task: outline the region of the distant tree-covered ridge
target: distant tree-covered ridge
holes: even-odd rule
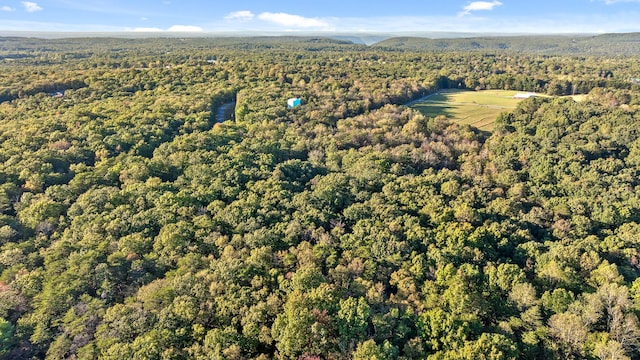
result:
[[[376,43],[373,47],[382,47],[388,49],[419,51],[443,51],[447,52],[456,51],[512,53],[526,53],[546,55],[571,55],[578,56],[582,55],[597,56],[635,56],[640,55],[640,33],[618,33],[614,34],[588,35],[534,35],[512,36],[493,36],[435,39],[420,37],[394,37]]]
[[[0,38],[0,70],[0,359],[639,359],[640,316],[640,91],[629,79],[638,75],[640,64],[635,57],[567,56],[503,53],[403,51],[314,38],[206,39],[40,39]],[[403,104],[444,88],[501,89],[542,92],[553,96],[524,99],[515,110],[500,114],[492,134],[449,122],[442,116],[428,118]],[[218,107],[235,102],[235,120],[216,122]],[[290,97],[301,97],[302,106],[286,109]],[[586,94],[581,102],[553,95]]]

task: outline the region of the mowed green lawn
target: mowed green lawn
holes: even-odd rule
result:
[[[459,90],[444,90],[439,93],[429,97],[423,101],[413,104],[412,107],[418,110],[426,116],[433,117],[440,115],[444,115],[453,122],[470,125],[485,131],[492,131],[495,120],[500,113],[509,111],[515,108],[522,99],[515,99],[514,95],[522,92],[516,91],[494,90],[475,91]]]

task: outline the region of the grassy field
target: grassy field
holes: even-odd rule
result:
[[[440,115],[444,115],[452,121],[464,124],[468,124],[486,131],[491,131],[495,120],[500,113],[513,110],[522,99],[515,99],[514,95],[521,92],[515,91],[493,90],[477,91],[455,90],[446,90],[433,95],[422,101],[416,103],[410,106],[422,112],[425,116],[434,117]]]

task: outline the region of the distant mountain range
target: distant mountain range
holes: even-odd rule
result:
[[[455,38],[479,36],[491,36],[492,34],[463,33],[447,32],[373,33],[353,33],[299,32],[292,33],[288,32],[206,32],[202,33],[168,32],[97,32],[93,33],[89,32],[46,32],[4,31],[0,30],[0,37],[22,37],[51,39],[74,38],[100,37],[131,38],[176,38],[189,37],[212,38],[228,38],[295,37],[303,38],[316,37],[330,38],[360,44],[371,45],[391,38],[400,37],[438,38]]]
[[[393,37],[376,43],[372,46],[392,49],[431,51],[471,51],[494,52],[520,52],[546,54],[601,55],[640,55],[640,33],[620,33],[618,34],[586,35],[531,35],[509,36],[487,36],[456,38]]]
[[[0,37],[56,39],[97,37],[134,39],[147,38],[214,38],[223,39],[225,44],[232,43],[236,40],[249,43],[316,42],[343,44],[365,45],[377,48],[408,51],[466,51],[489,52],[520,52],[555,55],[640,55],[640,33],[582,34],[544,35],[518,34],[484,34],[462,33],[432,32],[363,34],[359,33],[298,33],[294,34],[268,33],[167,33],[74,33],[4,32],[0,31]]]

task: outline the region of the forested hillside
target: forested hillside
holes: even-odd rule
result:
[[[0,357],[16,359],[638,359],[640,300],[640,91],[630,80],[640,73],[638,58],[425,52],[388,50],[314,38],[264,39],[43,40],[3,38],[0,57]],[[545,92],[553,97],[525,99],[514,112],[500,114],[493,134],[450,123],[444,117],[428,118],[402,104],[449,87]],[[215,122],[217,107],[235,101],[235,120]],[[288,110],[286,101],[293,96],[303,99],[300,107]],[[559,96],[578,93],[589,94],[583,103]]]
[[[524,53],[547,55],[568,55],[579,56],[583,55],[614,56],[635,56],[640,55],[640,33],[617,33],[613,34],[591,35],[544,35],[494,36],[454,38],[397,37],[389,38],[374,44],[375,47],[380,47],[390,50],[394,49],[432,51],[470,51],[520,53]]]

